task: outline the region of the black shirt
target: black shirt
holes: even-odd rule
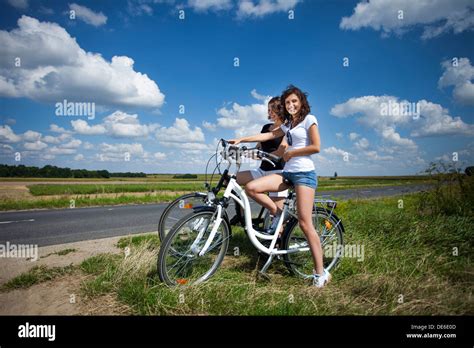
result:
[[[261,142],[261,149],[266,152],[271,153],[277,150],[279,147],[283,139],[283,137],[279,137],[265,142]],[[280,162],[276,163],[275,162],[276,166],[274,167],[269,163],[266,161],[262,161],[261,164],[260,168],[264,171],[277,170],[282,170],[284,166],[284,163],[282,159]],[[261,133],[267,133],[272,131],[270,129],[273,124],[270,123],[263,126]]]

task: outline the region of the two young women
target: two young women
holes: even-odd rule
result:
[[[323,266],[323,255],[319,237],[313,225],[312,218],[315,191],[317,186],[317,178],[311,155],[320,151],[320,139],[317,120],[315,116],[311,115],[307,95],[298,88],[291,85],[281,94],[280,100],[286,123],[277,126],[267,132],[228,141],[233,144],[238,144],[244,142],[265,142],[285,136],[288,146],[282,155],[285,163],[282,173],[276,173],[260,177],[246,183],[245,192],[258,203],[267,208],[277,221],[282,210],[281,206],[264,193],[269,192],[280,192],[288,189],[283,179],[288,180],[294,185],[297,199],[298,222],[307,239],[312,254],[314,266],[314,272],[313,284],[318,287],[324,287],[330,279],[330,274]]]

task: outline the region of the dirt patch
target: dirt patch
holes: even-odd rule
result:
[[[118,302],[113,294],[109,294],[92,299],[83,298],[80,293],[80,289],[82,282],[88,277],[81,275],[79,271],[74,274],[70,275],[35,285],[27,289],[19,289],[4,293],[0,293],[0,315],[125,315],[131,313],[130,308],[125,305]]]
[[[23,258],[0,258],[0,286],[9,280],[29,270],[34,267],[43,265],[49,267],[64,267],[71,264],[76,265],[80,264],[83,260],[96,255],[104,253],[118,253],[122,251],[116,245],[121,236],[63,244],[42,247],[38,248],[38,260],[34,261]],[[75,249],[76,251],[63,255],[54,254],[67,249]]]
[[[0,185],[0,198],[3,199],[31,199],[35,197],[30,193],[28,187],[27,189],[26,185],[15,183],[16,184],[2,183]]]
[[[109,193],[85,194],[73,194],[51,195],[46,195],[36,196],[32,195],[26,185],[17,184],[11,185],[0,183],[0,199],[5,199],[32,200],[30,201],[39,200],[70,199],[86,198],[90,199],[101,198],[117,198],[121,196],[131,196],[140,197],[149,195],[150,196],[177,196],[191,192],[192,191],[180,191],[166,190],[143,192],[131,192]]]
[[[80,313],[79,305],[80,301],[77,294],[80,288],[81,280],[76,276],[66,276],[50,281],[32,286],[30,288],[13,290],[5,293],[0,293],[0,315],[74,315]]]
[[[42,283],[34,285],[26,289],[18,289],[0,293],[0,315],[123,315],[131,312],[128,307],[120,303],[110,294],[91,299],[81,298],[80,289],[82,283],[89,277],[83,274],[79,269],[70,274]],[[129,236],[118,236],[116,237],[85,241],[38,248],[38,260],[34,262],[26,259],[0,258],[0,285],[36,266],[44,265],[48,267],[61,267],[80,264],[83,260],[99,254],[108,253],[118,254],[124,252],[115,245],[121,238]],[[53,254],[68,249],[77,250],[64,255]]]

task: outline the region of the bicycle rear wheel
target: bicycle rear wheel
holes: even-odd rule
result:
[[[163,242],[166,236],[175,224],[181,219],[188,214],[194,210],[191,209],[202,206],[206,206],[207,194],[200,192],[195,192],[180,196],[169,204],[165,209],[161,215],[159,220],[158,227],[158,231],[159,237],[161,242]]]
[[[335,267],[340,260],[344,243],[343,240],[343,228],[341,220],[334,214],[332,214],[323,208],[317,207],[313,213],[313,224],[320,238],[321,244],[323,251],[323,267],[329,271]],[[314,265],[311,252],[309,249],[308,251],[291,253],[283,255],[284,262],[290,273],[305,278],[312,276]],[[301,247],[309,247],[304,233],[299,226],[297,219],[292,218],[288,223],[284,232],[283,239],[283,248],[289,250]],[[327,246],[331,246],[328,253],[324,253]]]
[[[198,255],[205,244],[215,224],[216,215],[215,211],[204,211],[196,213],[192,213],[186,216],[179,221],[166,236],[160,249],[158,257],[158,271],[160,280],[171,286],[197,284],[206,281],[215,273],[222,262],[228,248],[230,227],[227,222],[223,219],[209,247],[204,255],[200,256]]]

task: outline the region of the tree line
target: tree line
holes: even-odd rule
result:
[[[125,172],[115,173],[111,173],[106,170],[93,170],[79,169],[63,168],[50,165],[47,165],[41,168],[33,166],[17,165],[10,165],[0,164],[0,177],[28,177],[51,178],[99,178],[122,177],[146,177],[146,174],[141,172],[139,173]]]

